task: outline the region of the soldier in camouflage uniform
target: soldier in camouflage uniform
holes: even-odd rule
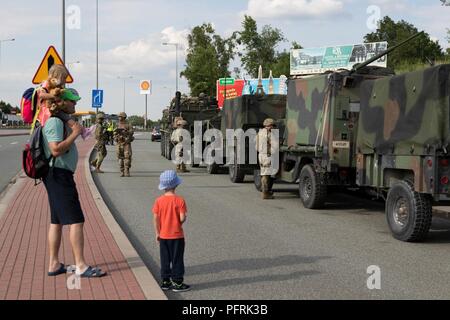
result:
[[[190,172],[190,171],[186,169],[186,165],[183,161],[183,152],[182,143],[183,139],[182,135],[182,131],[188,123],[184,120],[182,118],[178,118],[176,121],[176,125],[177,129],[172,133],[171,140],[172,143],[175,144],[175,153],[176,159],[175,159],[177,164],[176,169],[177,173],[185,173]]]
[[[98,113],[96,117],[96,126],[95,135],[96,143],[95,148],[97,152],[96,157],[90,164],[95,167],[95,172],[100,173],[104,173],[100,168],[104,159],[107,154],[106,146],[105,146],[107,139],[107,133],[104,124],[103,125],[105,115],[102,113]]]
[[[119,115],[119,122],[118,127],[114,131],[114,139],[117,145],[117,157],[119,161],[120,169],[121,173],[121,177],[129,177],[130,175],[129,170],[131,166],[132,158],[132,151],[131,144],[134,140],[134,132],[132,126],[126,121],[127,115],[122,111]]]
[[[263,124],[264,128],[260,130],[257,137],[256,148],[258,152],[258,157],[260,168],[261,181],[262,189],[262,195],[263,199],[274,199],[272,189],[274,181],[273,176],[277,174],[277,173],[273,167],[271,159],[272,153],[277,151],[279,142],[272,139],[271,135],[271,131],[274,127],[274,120],[268,117]]]

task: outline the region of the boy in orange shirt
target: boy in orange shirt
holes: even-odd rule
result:
[[[183,182],[173,170],[163,172],[160,176],[160,181],[159,190],[164,190],[165,194],[157,198],[152,209],[154,216],[154,224],[156,239],[160,246],[161,274],[162,280],[161,289],[165,291],[172,289],[175,292],[184,292],[190,290],[190,286],[183,283],[184,279],[184,258],[185,240],[182,225],[186,220],[187,209],[186,204],[183,198],[175,194],[175,189]]]

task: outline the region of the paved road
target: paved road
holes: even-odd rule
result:
[[[344,194],[332,195],[326,210],[313,211],[304,209],[293,189],[276,193],[277,200],[263,202],[250,181],[239,185],[231,184],[227,175],[209,176],[200,168],[183,176],[184,183],[178,192],[187,200],[189,215],[185,230],[187,237],[186,262],[186,282],[193,286],[193,290],[182,294],[168,293],[169,299],[396,299],[450,299],[450,259],[448,254],[450,246],[450,226],[449,222],[434,220],[433,230],[427,243],[417,244],[403,243],[392,238],[385,221],[383,203]],[[174,166],[159,155],[159,144],[144,140],[144,136],[139,136],[133,145],[134,159],[131,178],[119,178],[118,169],[111,146],[104,166],[105,174],[95,178],[110,208],[151,271],[157,279],[159,272],[159,251],[154,239],[150,210],[154,200],[159,194],[157,187],[160,172]],[[372,265],[381,267],[381,290],[371,291],[367,289],[367,268]]]
[[[28,141],[28,136],[19,136],[1,137],[0,135],[0,193],[4,190],[9,183],[12,178],[18,173],[22,166],[21,160],[22,158],[22,152],[24,144]]]

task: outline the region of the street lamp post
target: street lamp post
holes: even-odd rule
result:
[[[65,33],[66,23],[65,8],[66,10],[65,0],[62,0],[62,59],[65,64]]]
[[[123,80],[123,112],[126,112],[126,80],[131,79],[133,79],[133,76],[124,77],[120,77],[119,75],[118,79]]]
[[[0,40],[0,68],[1,66],[1,51],[2,47],[1,46],[3,42],[11,42],[15,41],[14,37],[13,39],[10,39]]]
[[[178,76],[179,78],[178,71],[178,51],[179,43],[168,43],[166,42],[161,44],[166,46],[171,45],[175,46],[176,52],[176,91],[178,91]]]

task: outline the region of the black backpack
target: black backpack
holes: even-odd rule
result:
[[[47,176],[50,169],[50,161],[55,157],[51,156],[48,158],[46,157],[44,149],[43,128],[37,120],[29,141],[26,145],[23,151],[22,157],[22,161],[23,169],[26,175],[36,181],[41,180]],[[66,127],[64,122],[64,139],[66,139]],[[39,183],[35,183],[36,185]]]

